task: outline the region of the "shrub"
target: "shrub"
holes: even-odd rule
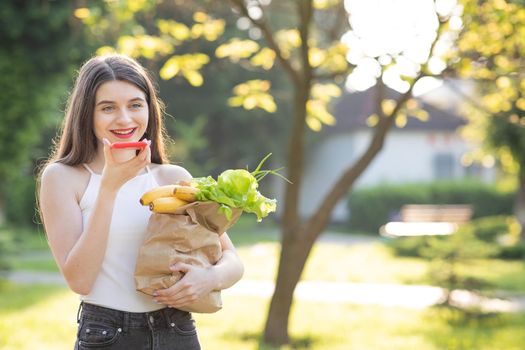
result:
[[[381,185],[376,187],[356,190],[349,195],[348,207],[350,212],[349,224],[350,229],[376,233],[381,226],[395,218],[401,207],[407,204],[469,204],[473,206],[473,218],[497,215],[512,215],[514,193],[500,191],[495,186],[482,183],[470,182],[440,182],[424,184]]]
[[[349,205],[350,219],[349,223],[351,229],[354,229],[371,232],[378,232],[379,227],[392,219],[396,214],[402,205],[410,203],[417,203],[422,204],[429,203],[427,194],[422,186],[406,184],[408,185],[390,186],[381,186],[365,189],[353,191],[350,195]]]
[[[464,225],[465,229],[471,230],[475,235],[478,238],[486,242],[498,242],[498,238],[508,235],[514,242],[519,236],[519,229],[515,226],[517,223],[516,219],[512,216],[507,216],[500,215],[496,216],[491,216],[475,219]]]
[[[500,252],[498,256],[501,259],[516,260],[525,259],[525,243],[523,242],[516,242],[518,243],[512,245],[506,246],[502,246]]]
[[[525,258],[525,243],[520,240],[521,226],[514,216],[493,216],[476,219],[464,225],[464,229],[470,231],[479,239],[492,244],[498,247],[499,252],[496,256],[497,258],[506,259],[521,259]]]
[[[461,226],[456,233],[450,236],[464,235],[491,245],[497,252],[493,254],[494,257],[505,259],[521,259],[525,258],[525,243],[520,240],[520,234],[521,228],[515,217],[499,215],[475,219]],[[437,239],[442,240],[450,240],[449,236],[442,237],[423,236],[419,237],[401,237],[393,239],[388,243],[395,254],[399,256],[422,257],[427,257],[430,255],[424,252],[431,247],[433,242]],[[482,258],[481,254],[478,258]]]
[[[476,294],[481,295],[481,289],[491,286],[486,280],[462,274],[459,271],[459,264],[464,265],[478,259],[485,259],[490,258],[498,254],[499,250],[496,245],[482,240],[475,235],[474,231],[463,226],[455,234],[444,236],[430,237],[428,242],[429,246],[420,250],[421,254],[426,258],[431,260],[427,274],[432,284],[440,286],[444,289],[444,296],[438,305],[448,307],[457,308],[452,297],[452,291],[457,290],[468,290]],[[475,310],[465,310],[472,313]]]
[[[421,251],[429,246],[429,236],[419,236],[417,237],[400,237],[391,239],[388,241],[388,245],[397,256],[414,257],[422,257]]]

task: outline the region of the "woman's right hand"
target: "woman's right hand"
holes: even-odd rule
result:
[[[148,145],[141,150],[136,156],[129,160],[124,162],[117,162],[114,157],[110,148],[111,144],[107,139],[103,139],[103,148],[105,160],[104,168],[102,172],[102,181],[101,186],[107,190],[114,191],[118,191],[122,185],[136,176],[148,165],[151,163],[151,151],[150,147],[151,141],[148,139]]]

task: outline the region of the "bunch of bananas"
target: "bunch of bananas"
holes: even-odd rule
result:
[[[191,186],[191,183],[187,182],[181,182],[178,184],[162,186],[153,189],[145,193],[140,199],[140,203],[145,206],[149,206],[151,211],[158,213],[170,214],[175,212],[179,208],[189,203],[197,201],[196,195],[199,190],[195,187]]]

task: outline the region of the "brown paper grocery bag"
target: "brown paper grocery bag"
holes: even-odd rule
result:
[[[180,262],[205,267],[215,264],[222,255],[222,251],[219,236],[234,224],[243,212],[238,209],[233,209],[232,219],[228,220],[223,213],[218,212],[219,204],[212,202],[194,202],[180,208],[173,214],[163,214],[153,213],[149,220],[146,237],[140,249],[135,270],[135,282],[137,290],[150,295],[156,290],[170,287],[182,277],[181,273],[173,272],[169,269],[170,265]],[[212,291],[211,293],[199,299],[182,310],[191,312],[206,313],[217,312],[222,306],[220,291]]]

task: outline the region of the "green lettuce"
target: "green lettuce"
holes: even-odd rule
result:
[[[277,205],[276,200],[267,198],[258,191],[258,182],[268,174],[276,175],[288,181],[281,175],[276,172],[281,169],[271,170],[260,170],[261,166],[271,154],[270,152],[260,163],[257,168],[253,172],[243,169],[230,169],[221,173],[215,181],[211,176],[196,178],[192,180],[193,185],[200,190],[196,195],[198,201],[213,201],[220,204],[219,211],[223,213],[229,220],[232,218],[232,208],[236,208],[240,209],[244,212],[255,214],[259,222],[270,213],[276,211]]]

